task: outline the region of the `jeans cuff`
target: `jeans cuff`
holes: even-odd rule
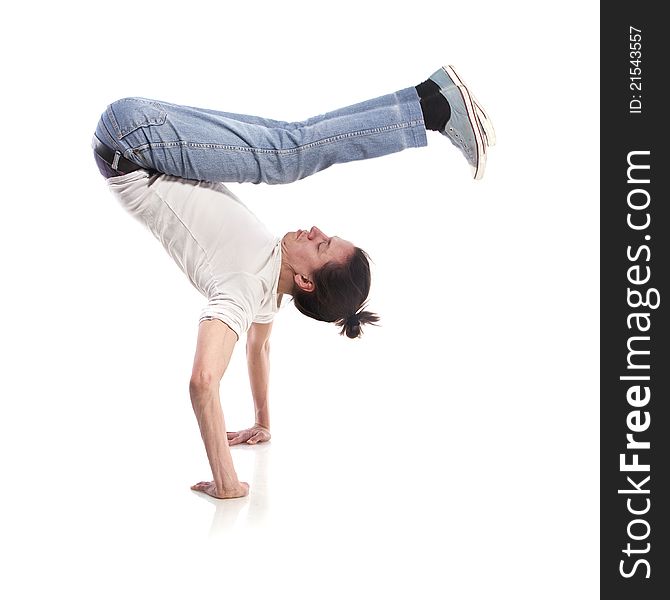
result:
[[[399,100],[403,113],[403,120],[407,122],[409,126],[413,140],[412,147],[420,147],[427,146],[427,140],[423,114],[418,93],[415,87],[408,87],[396,93]]]

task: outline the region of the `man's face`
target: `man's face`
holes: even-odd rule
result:
[[[353,256],[355,245],[336,236],[330,237],[314,226],[309,230],[301,230],[287,233],[282,240],[282,249],[284,258],[291,266],[298,275],[309,277],[328,263],[345,264]]]

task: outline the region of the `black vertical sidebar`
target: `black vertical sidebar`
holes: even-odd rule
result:
[[[600,566],[601,598],[640,600],[670,598],[670,536],[667,516],[670,511],[670,426],[669,413],[670,333],[667,320],[670,303],[670,221],[668,217],[670,166],[670,118],[670,97],[670,32],[660,11],[663,4],[641,1],[633,3],[601,3],[601,324],[601,457],[601,557]]]

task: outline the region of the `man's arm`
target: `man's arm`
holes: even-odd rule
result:
[[[235,471],[229,447],[219,395],[219,387],[221,379],[229,363],[237,338],[236,334],[220,320],[207,320],[200,323],[196,352],[189,388],[193,408],[196,416],[212,471],[214,481],[198,483],[191,488],[218,498],[233,498],[248,495],[248,484],[239,481]]]
[[[267,324],[253,323],[248,331],[246,348],[248,373],[255,411],[255,423],[253,427],[242,431],[228,433],[228,440],[231,445],[242,443],[253,444],[270,441],[269,393],[270,351],[270,338],[272,327],[272,322]]]

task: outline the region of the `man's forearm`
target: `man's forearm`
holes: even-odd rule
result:
[[[270,369],[269,352],[269,344],[265,344],[258,348],[247,348],[247,360],[250,384],[255,410],[255,424],[270,429],[269,402],[269,373]]]
[[[191,387],[191,401],[198,423],[216,486],[220,492],[236,488],[240,484],[235,470],[227,439],[224,417],[222,412],[218,388],[219,387]]]

